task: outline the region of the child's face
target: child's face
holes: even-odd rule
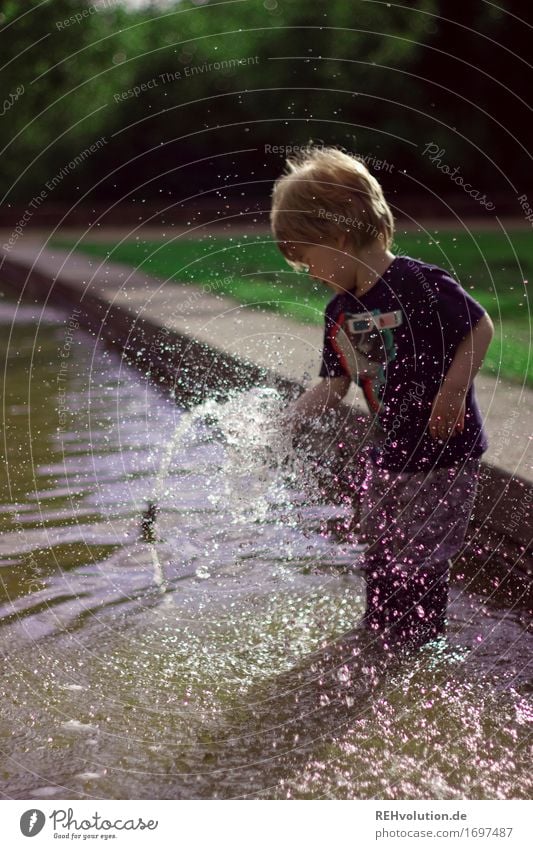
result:
[[[310,276],[315,280],[322,282],[335,291],[340,292],[348,290],[354,287],[355,283],[353,260],[343,251],[340,239],[338,244],[300,244],[294,245],[290,253],[290,258],[306,266]]]

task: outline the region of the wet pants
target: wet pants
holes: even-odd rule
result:
[[[361,541],[367,544],[363,566],[367,588],[367,603],[363,623],[366,628],[392,645],[422,644],[444,633],[445,629],[451,559],[461,551],[475,497],[480,461],[475,459],[447,468],[437,468],[422,472],[404,473],[382,470],[369,458],[362,489],[361,516]]]

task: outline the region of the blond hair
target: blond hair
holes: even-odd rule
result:
[[[270,220],[273,234],[281,251],[288,259],[297,243],[331,243],[343,232],[347,232],[355,252],[381,238],[388,249],[392,246],[394,232],[394,223],[392,213],[384,197],[381,185],[369,172],[363,161],[336,148],[310,146],[286,160],[287,171],[274,183]]]

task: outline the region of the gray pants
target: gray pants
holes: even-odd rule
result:
[[[362,489],[361,516],[361,541],[367,544],[363,565],[367,586],[367,604],[364,623],[369,630],[385,634],[391,643],[422,643],[443,633],[445,626],[450,560],[461,550],[475,498],[480,461],[473,459],[449,468],[435,468],[425,472],[403,473],[381,470],[369,459]]]

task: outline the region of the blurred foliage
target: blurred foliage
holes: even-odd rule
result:
[[[129,11],[118,3],[105,0],[100,7],[77,0],[26,0],[24,13],[16,0],[1,3],[2,89],[5,94],[0,172],[8,201],[23,202],[88,145],[104,134],[108,142],[54,190],[53,200],[75,199],[97,182],[93,198],[181,196],[222,183],[256,182],[253,193],[268,195],[270,182],[283,165],[283,156],[265,156],[264,146],[317,142],[340,145],[391,162],[390,172],[382,175],[386,188],[397,193],[419,191],[417,179],[440,191],[458,190],[421,152],[428,142],[438,143],[446,152],[444,162],[459,168],[480,191],[509,191],[512,186],[498,168],[505,168],[521,193],[527,176],[520,144],[529,90],[524,61],[529,45],[528,27],[520,21],[520,1],[514,0],[512,15],[489,3],[469,4],[455,0],[422,0],[406,5],[360,0],[311,3],[306,0],[229,0],[222,2],[193,0]],[[209,69],[209,65],[233,59],[247,60],[243,66]],[[183,163],[208,159],[214,154],[224,154],[220,160],[181,169]],[[250,153],[226,160],[225,152],[246,150]],[[24,93],[13,101],[13,93],[23,85]],[[63,25],[73,15],[82,15],[82,19]],[[135,97],[134,86],[146,88]],[[239,196],[239,187],[227,191]]]
[[[2,155],[0,159],[0,174],[9,198],[32,197],[45,181],[88,145],[95,141],[109,122],[104,113],[117,84],[127,84],[134,76],[133,66],[124,68],[119,60],[123,42],[120,30],[129,17],[120,6],[105,14],[91,14],[81,23],[58,29],[56,24],[61,24],[89,4],[81,4],[75,0],[56,0],[52,3],[29,0],[25,14],[16,0],[8,0],[1,5],[1,84],[5,99],[2,120]],[[129,50],[138,50],[142,41],[140,30],[132,30],[128,37]],[[10,106],[9,95],[15,93],[22,86],[23,94]]]

